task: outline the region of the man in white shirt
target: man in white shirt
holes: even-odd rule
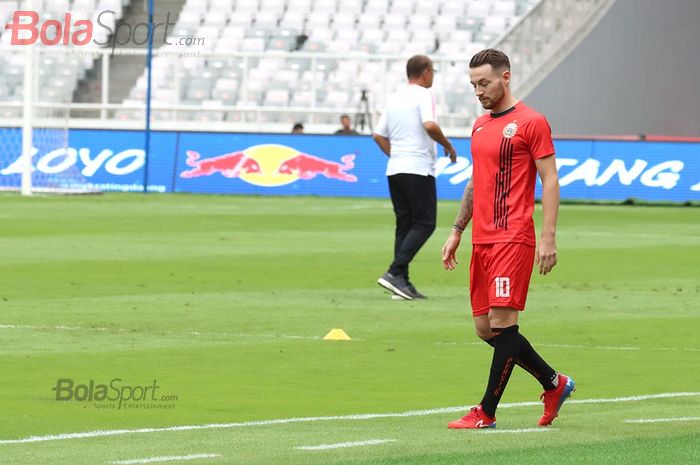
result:
[[[449,140],[444,136],[437,122],[434,96],[430,90],[435,72],[432,61],[425,55],[416,55],[409,59],[406,66],[408,83],[390,97],[373,135],[374,140],[389,158],[386,171],[396,221],[394,259],[387,272],[378,279],[379,284],[404,300],[426,297],[416,290],[409,278],[409,263],[435,230],[437,204],[435,174],[437,151],[436,142],[441,144],[452,162],[456,162],[456,152]]]

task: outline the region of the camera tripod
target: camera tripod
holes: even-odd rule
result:
[[[368,125],[370,131],[373,131],[372,117],[369,106],[368,95],[368,91],[365,89],[361,89],[361,96],[358,105],[355,117],[355,125],[354,129],[359,132],[363,132],[366,124]],[[359,131],[357,130],[359,125]]]

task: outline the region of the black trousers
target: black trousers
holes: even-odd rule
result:
[[[410,262],[435,230],[437,205],[435,177],[431,176],[424,176],[412,174],[395,174],[387,177],[396,220],[394,259],[388,271],[395,276],[404,276],[408,279]]]

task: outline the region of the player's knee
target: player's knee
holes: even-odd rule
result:
[[[484,340],[490,339],[492,337],[492,333],[491,329],[487,315],[480,315],[474,317],[474,327],[476,335],[480,338]]]
[[[492,338],[493,334],[491,328],[487,325],[481,325],[477,324],[476,326],[475,324],[475,332],[478,337],[483,340],[487,340]]]
[[[483,340],[486,341],[492,338],[493,334],[490,328],[486,330],[479,328],[475,328],[475,332],[478,337]]]

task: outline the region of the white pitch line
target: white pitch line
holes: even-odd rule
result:
[[[123,332],[128,331],[125,329],[117,328],[95,327],[86,327],[62,325],[51,326],[49,325],[27,325],[5,324],[0,324],[0,329],[20,329],[43,330],[73,331],[92,331],[105,332],[109,331],[118,332]]]
[[[152,428],[103,430],[75,433],[69,433],[41,436],[32,436],[24,438],[0,440],[0,445],[42,442],[133,434],[139,434],[165,432],[238,428],[324,421],[366,420],[381,418],[390,418],[413,417],[440,414],[452,413],[469,410],[472,406],[458,406],[423,410],[416,410],[394,413],[375,413],[333,416],[307,417],[302,417],[231,423],[221,423],[197,425],[188,425]],[[662,399],[684,397],[700,397],[700,392],[675,392],[612,398],[586,399],[569,400],[566,404],[591,404],[629,402],[657,399]],[[520,402],[518,403],[504,403],[499,405],[499,409],[519,407],[541,406],[542,402]]]
[[[331,444],[325,444],[314,446],[303,446],[295,447],[295,449],[302,450],[311,450],[309,451],[324,450],[337,449],[341,448],[358,447],[382,444],[396,442],[396,440],[392,439],[380,440],[382,439],[376,439],[374,440],[370,440],[354,442],[347,442]]]
[[[254,334],[236,333],[214,332],[190,331],[186,333],[172,332],[167,332],[164,334],[175,336],[180,336],[184,335],[191,336],[209,336],[232,337],[264,339],[287,339],[310,340],[322,340],[321,336],[307,336],[276,334]],[[17,330],[21,329],[38,330],[75,331],[112,332],[126,332],[130,329],[123,328],[89,327],[58,325],[53,326],[47,325],[0,324],[0,329]]]
[[[512,433],[516,434],[521,433],[541,433],[545,432],[556,431],[556,428],[543,428],[538,428],[513,429],[506,429],[486,428],[482,429],[483,433],[491,434],[508,433]]]
[[[576,349],[589,349],[600,350],[623,351],[639,351],[643,350],[658,351],[668,351],[691,352],[700,352],[700,348],[689,348],[649,347],[625,346],[592,346],[580,345],[558,344],[538,344],[538,346],[555,348]]]
[[[220,457],[220,454],[191,454],[193,455],[181,456],[165,456],[146,458],[126,460],[116,461],[111,462],[112,464],[119,465],[132,465],[154,463],[160,462],[181,461],[185,461]]]
[[[669,418],[647,419],[625,420],[624,419],[624,423],[635,423],[639,424],[648,423],[658,423],[677,422],[696,421],[700,421],[700,417],[679,417],[677,418]]]
[[[612,346],[599,346],[583,345],[538,343],[538,347],[591,350],[628,351],[641,351],[645,350],[656,351],[689,352],[700,352],[700,348],[684,347],[677,348],[669,347]],[[182,335],[195,336],[235,337],[257,339],[270,339],[311,340],[320,341],[323,337],[279,334],[257,334],[214,332],[190,331],[186,333],[172,332],[165,332],[166,335],[178,336]],[[126,332],[131,330],[124,328],[87,327],[60,325],[53,326],[49,325],[0,324],[0,329],[20,329],[43,330],[74,331],[117,332]],[[483,342],[440,341],[434,344],[441,345],[483,345]],[[380,342],[393,343],[399,343],[403,341],[391,340]],[[362,340],[355,337],[355,341]]]

